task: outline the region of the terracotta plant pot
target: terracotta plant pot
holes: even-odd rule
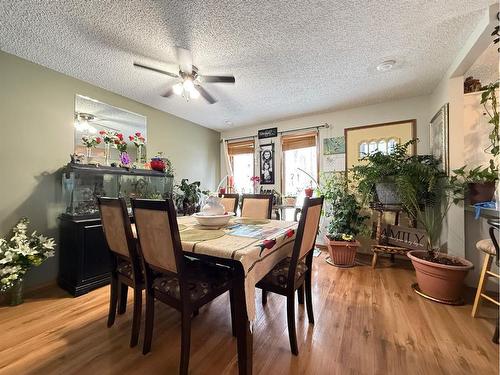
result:
[[[478,203],[492,201],[494,196],[495,190],[495,182],[487,182],[483,183],[468,183],[468,198],[471,205]]]
[[[338,241],[332,240],[327,236],[325,236],[325,240],[327,244],[331,262],[338,267],[351,267],[355,265],[355,258],[357,250],[360,245],[359,241]]]
[[[445,254],[439,256],[457,260],[463,264],[462,266],[446,265],[432,262],[422,259],[426,252],[421,250],[415,250],[407,253],[416,271],[417,280],[420,291],[430,297],[446,302],[455,302],[461,299],[463,288],[463,282],[469,270],[473,268],[473,264],[469,261],[460,257],[452,257]]]

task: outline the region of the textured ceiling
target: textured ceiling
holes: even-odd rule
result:
[[[430,93],[455,57],[491,0],[336,0],[322,1],[302,0],[290,1],[270,0],[260,1],[230,0],[166,1],[138,0],[91,1],[69,0],[64,1],[0,0],[0,49],[208,127],[221,130],[315,112],[331,110]],[[175,45],[191,49],[194,63],[202,74],[235,74],[236,85],[205,84],[205,88],[220,101],[212,106],[200,99],[186,103],[180,96],[168,99],[159,96],[174,79],[155,73],[133,68],[132,63],[136,61],[164,68],[175,62]],[[374,69],[381,61],[391,58],[397,61],[395,69],[381,74]]]
[[[499,79],[500,65],[498,45],[492,43],[481,55],[474,63],[470,68],[465,74],[465,77],[472,76],[475,78],[480,80],[482,85],[486,85]]]

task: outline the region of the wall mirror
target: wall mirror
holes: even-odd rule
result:
[[[77,94],[75,98],[74,133],[74,153],[87,155],[87,148],[83,142],[82,138],[87,137],[101,137],[99,132],[103,130],[112,134],[122,134],[127,146],[127,151],[132,161],[139,162],[145,162],[146,156],[146,152],[145,145],[139,148],[128,138],[138,133],[147,140],[147,126],[146,117],[120,108],[115,107],[91,98]],[[91,151],[90,161],[102,164],[105,164],[105,153],[106,145],[102,140],[101,143],[96,145]],[[112,145],[109,148],[109,162],[118,162],[120,158],[120,151]]]

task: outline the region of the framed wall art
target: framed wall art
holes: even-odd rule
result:
[[[435,158],[439,160],[439,168],[449,176],[449,103],[445,103],[434,116],[430,122],[430,145],[431,153]]]
[[[260,185],[270,185],[275,184],[274,154],[274,144],[266,144],[260,146]]]

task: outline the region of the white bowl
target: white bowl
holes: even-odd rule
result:
[[[205,215],[202,213],[196,213],[192,215],[197,220],[200,225],[207,226],[221,226],[225,225],[229,222],[230,218],[234,216],[236,214],[233,212],[228,212],[228,213],[221,215]]]

